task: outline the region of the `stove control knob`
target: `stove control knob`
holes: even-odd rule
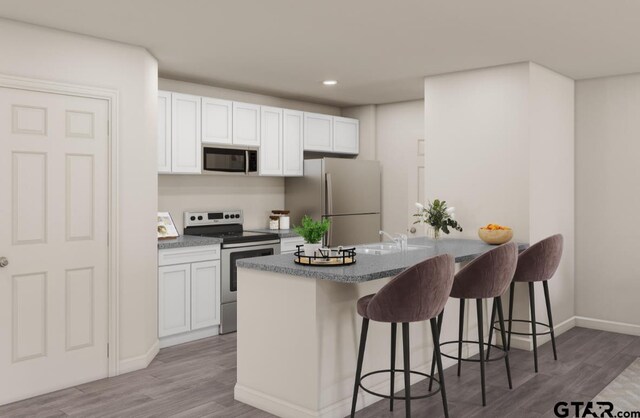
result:
[[[237,214],[236,213],[235,218],[240,218],[240,216],[241,215]]]
[[[191,216],[190,219],[191,221],[195,221],[196,217],[195,216]]]
[[[225,215],[225,219],[229,219],[229,215],[227,215],[229,214]]]
[[[204,219],[203,218],[202,216],[198,216],[198,218],[196,218],[200,221]]]

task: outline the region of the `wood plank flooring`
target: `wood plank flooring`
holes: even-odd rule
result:
[[[82,385],[0,407],[0,417],[234,417],[253,418],[273,416],[234,400],[233,391],[236,375],[236,334],[228,334],[162,350],[147,369]],[[503,362],[492,362],[487,365],[487,407],[481,407],[479,365],[475,363],[463,363],[462,376],[457,378],[455,367],[447,369],[445,375],[451,417],[553,417],[553,407],[557,401],[590,400],[640,355],[640,337],[631,336],[581,328],[575,328],[558,337],[559,361],[553,360],[550,344],[546,344],[539,349],[540,373],[534,374],[532,353],[513,349],[510,355],[514,389],[508,389]],[[359,411],[357,417],[404,417],[404,403],[397,400],[394,412],[388,412],[388,401],[384,400]],[[416,401],[412,404],[413,416],[443,417],[441,398],[437,395],[431,398]],[[411,387],[414,394],[424,391],[425,383],[419,383]]]

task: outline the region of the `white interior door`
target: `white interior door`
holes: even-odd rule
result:
[[[0,404],[6,403],[107,376],[108,306],[108,101],[4,88],[0,88],[0,238],[0,255],[9,261],[0,271]]]
[[[414,224],[416,219],[413,215],[418,211],[414,203],[419,202],[425,205],[426,201],[425,191],[426,186],[425,183],[425,143],[424,139],[417,139],[413,154],[412,162],[409,166],[408,173],[408,190],[407,215],[408,223],[407,230],[409,236],[422,236],[426,234],[426,228],[425,224]]]

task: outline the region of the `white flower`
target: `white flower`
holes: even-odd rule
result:
[[[451,207],[446,209],[446,213],[448,214],[451,219],[455,220],[455,207]]]
[[[416,202],[415,204],[416,208],[420,211],[423,211],[425,209],[424,205],[423,205],[420,203]]]

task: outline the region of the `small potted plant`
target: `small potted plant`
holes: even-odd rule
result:
[[[449,234],[451,229],[462,231],[462,228],[454,218],[455,207],[448,208],[446,202],[436,199],[432,202],[428,202],[426,207],[419,203],[415,203],[419,213],[413,215],[418,218],[414,223],[424,223],[430,226],[432,230],[434,239],[438,240],[441,236],[440,231],[444,232],[445,234]]]
[[[304,256],[314,256],[317,250],[319,250],[322,246],[322,239],[330,227],[330,219],[324,218],[319,221],[314,221],[310,216],[305,215],[302,220],[300,225],[294,227],[294,231],[304,238],[305,242],[304,247]]]

